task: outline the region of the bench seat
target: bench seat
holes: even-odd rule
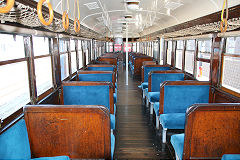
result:
[[[22,119],[15,124],[0,135],[0,159],[2,160],[17,159],[21,159],[30,160],[31,158],[31,151],[29,142],[27,129],[26,126],[25,121],[26,120]],[[35,158],[32,160],[70,160],[68,156],[59,156],[55,157],[47,157]]]
[[[160,92],[148,92],[148,98],[149,102],[153,103],[158,102],[159,102],[160,94]]]
[[[143,82],[141,85],[142,90],[146,89],[147,87],[148,89],[148,82]]]
[[[184,129],[185,123],[185,113],[173,113],[169,114],[161,114],[160,117],[160,124],[161,124],[163,128],[174,129]]]
[[[183,151],[184,147],[184,134],[175,134],[177,135],[172,135],[170,140],[173,147],[175,151],[176,156],[180,159],[178,160],[182,160]]]
[[[223,155],[221,160],[240,160],[240,154],[225,154]]]

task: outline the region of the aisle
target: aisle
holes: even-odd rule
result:
[[[151,122],[150,118],[149,113],[142,104],[141,91],[137,86],[140,84],[140,79],[136,80],[129,76],[129,84],[127,87],[125,80],[125,72],[122,66],[120,64],[118,75],[118,88],[117,111],[117,121],[115,133],[116,137],[116,146],[114,158],[117,159],[173,159],[173,155],[170,153],[167,145],[161,143],[160,135],[157,134]]]

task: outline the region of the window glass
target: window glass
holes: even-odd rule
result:
[[[86,64],[90,63],[89,62],[89,56],[88,58],[89,54],[88,56],[88,50],[85,50],[86,60]]]
[[[177,43],[177,49],[184,49],[184,44],[182,40],[178,40]]]
[[[24,58],[25,56],[24,48],[24,44],[23,37],[17,35],[17,36],[5,34],[0,34],[0,61],[4,61],[13,59]]]
[[[167,54],[167,64],[171,64],[171,60],[172,48],[172,41],[168,41],[168,45]]]
[[[231,54],[240,55],[240,37],[228,37],[227,39],[226,48],[226,52],[227,54]]]
[[[28,73],[27,62],[25,61],[23,62],[16,63],[0,66],[0,71],[1,75],[0,82],[0,119],[3,119],[2,120],[6,118],[28,103],[30,102],[29,84]],[[14,73],[14,78],[9,77],[9,73]],[[19,52],[21,52],[20,49]]]
[[[37,94],[38,96],[45,92],[52,87],[53,87],[52,78],[52,72],[51,57],[43,57],[45,58],[41,58],[35,59],[35,72],[36,78]]]
[[[176,50],[176,68],[182,69],[182,62],[183,50]]]
[[[194,52],[192,51],[186,51],[185,54],[185,71],[190,73],[193,74],[194,64]]]
[[[77,63],[76,56],[76,52],[71,52],[71,69],[72,73],[73,73],[77,71]]]
[[[236,92],[240,93],[240,61],[240,57],[234,57],[224,56],[223,64],[222,79],[222,86],[226,88],[230,89]]]
[[[59,43],[59,51],[62,52],[67,52],[67,41],[64,40],[60,40]]]
[[[74,40],[70,40],[70,45],[71,51],[75,51],[75,41]]]
[[[195,40],[187,40],[187,43],[186,50],[193,50],[191,51],[195,50]]]
[[[49,54],[49,39],[44,37],[33,37],[33,42],[34,56],[46,55]]]
[[[209,81],[210,66],[210,63],[209,63],[198,61],[197,64],[197,77],[196,75],[197,80],[204,81]]]
[[[212,42],[211,40],[205,40],[203,41],[199,41],[198,44],[198,58],[210,59],[211,55],[211,53],[210,55]]]
[[[61,54],[60,57],[61,73],[61,80],[63,80],[69,76],[69,71],[68,58],[68,54]]]

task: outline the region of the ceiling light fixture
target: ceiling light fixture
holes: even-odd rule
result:
[[[133,10],[135,11],[139,9],[139,1],[133,1],[135,0],[131,1],[127,1],[127,3],[126,1],[128,9]]]

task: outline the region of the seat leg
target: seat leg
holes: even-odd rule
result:
[[[150,113],[152,116],[153,113],[154,103],[150,102]]]
[[[166,143],[167,129],[168,128],[163,128],[162,133],[162,142],[165,143]]]
[[[156,114],[156,129],[159,129],[159,118]]]
[[[149,108],[149,100],[146,96],[146,107]]]

